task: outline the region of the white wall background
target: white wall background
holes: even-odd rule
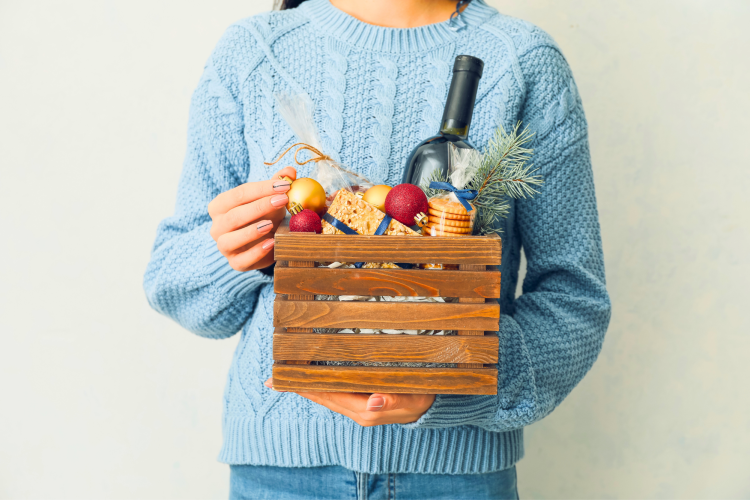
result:
[[[270,0],[70,0],[0,0],[0,498],[227,498],[228,468],[214,461],[220,446],[221,393],[236,339],[220,342],[197,338],[148,309],[140,284],[158,220],[171,213],[184,150],[189,97],[213,46],[225,28],[235,20],[270,8]],[[557,39],[573,67],[589,118],[608,277],[615,312],[604,350],[592,372],[555,413],[527,430],[527,458],[519,464],[520,490],[524,498],[750,498],[750,373],[749,264],[750,112],[750,3],[746,0],[493,0],[495,7],[540,25]]]

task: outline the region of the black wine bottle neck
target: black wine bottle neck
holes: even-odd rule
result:
[[[459,55],[454,62],[453,75],[441,123],[440,134],[450,139],[459,139],[464,140],[468,138],[479,81],[482,75],[483,61],[473,56]]]

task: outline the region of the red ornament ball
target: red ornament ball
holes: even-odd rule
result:
[[[291,232],[314,232],[318,234],[322,233],[322,225],[320,216],[316,213],[309,209],[305,209],[291,217],[289,224],[289,228]]]
[[[421,212],[427,215],[429,207],[427,198],[424,192],[416,185],[405,183],[396,186],[390,190],[385,200],[385,212],[394,219],[408,226],[416,225],[415,216]]]

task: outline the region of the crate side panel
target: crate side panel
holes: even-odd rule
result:
[[[500,305],[494,300],[482,304],[465,303],[373,302],[325,301],[290,301],[281,296],[277,296],[274,305],[274,326],[298,328],[364,328],[405,329],[469,330],[498,331],[500,311]]]
[[[413,263],[436,262],[452,264],[468,264],[501,265],[501,238],[487,236],[443,237],[374,236],[368,235],[353,236],[343,235],[318,235],[303,233],[276,233],[274,253],[276,260],[297,261],[314,260],[320,262],[396,262]]]
[[[275,365],[273,367],[273,381],[274,389],[284,391],[309,391],[332,392],[434,394],[497,395],[497,370],[490,368],[462,369],[456,368],[445,368],[349,367],[310,365]]]
[[[497,336],[460,337],[456,336],[373,335],[365,334],[320,334],[278,333],[273,336],[273,360],[342,361],[449,363],[468,363],[493,364],[498,362],[498,352],[499,340]]]
[[[499,298],[501,273],[497,271],[473,271],[382,269],[333,269],[323,268],[301,269],[286,267],[276,267],[274,279],[274,289],[276,293],[289,294],[363,295],[372,296],[458,297],[483,298]]]

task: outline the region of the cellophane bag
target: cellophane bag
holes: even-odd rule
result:
[[[428,200],[429,206],[428,222],[423,228],[423,235],[428,236],[458,237],[472,235],[477,212],[469,200],[468,204],[473,208],[469,211],[454,193],[446,190]],[[459,148],[451,143],[449,147],[449,159],[448,182],[458,190],[462,190],[471,180],[475,174],[482,160],[482,154],[474,149]],[[456,265],[433,263],[419,265],[425,269],[457,269]]]
[[[329,157],[323,149],[319,133],[314,121],[314,104],[308,94],[275,93],[275,97],[278,105],[279,113],[295,134],[299,142],[311,148],[301,147],[311,152],[314,159],[319,152],[323,159],[314,160],[315,166],[311,173],[310,177],[318,181],[326,192],[328,206],[331,203],[340,189],[345,189],[355,194],[359,191],[365,191],[374,185],[365,177],[349,170]]]

